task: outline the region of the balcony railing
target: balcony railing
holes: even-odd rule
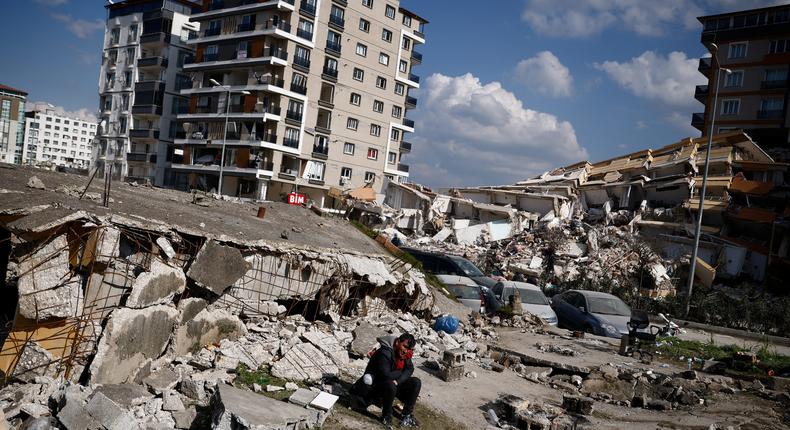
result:
[[[153,66],[168,67],[168,59],[160,56],[153,56],[151,57],[147,57],[141,58],[137,60],[137,67],[148,67]]]
[[[410,73],[409,73],[408,77],[410,81],[417,83],[421,82],[420,81],[420,77],[414,74]]]
[[[204,54],[203,58],[203,62],[207,62],[218,61],[219,59],[219,55],[218,53],[214,53],[212,54]]]
[[[171,34],[162,32],[154,32],[156,33],[145,34],[141,35],[140,40],[140,44],[159,42],[170,43],[171,38]]]
[[[299,140],[298,139],[288,138],[287,137],[283,139],[283,146],[284,146],[292,148],[298,148],[299,144]]]
[[[695,98],[700,101],[704,103],[709,93],[708,85],[697,85],[695,89]]]
[[[327,40],[326,45],[326,49],[330,51],[335,53],[340,54],[342,46],[340,42],[336,42]]]
[[[705,114],[703,113],[694,113],[693,112],[692,117],[691,125],[695,127],[696,128],[701,130],[704,125],[705,121]]]
[[[305,68],[308,69],[310,68],[310,59],[305,57],[298,56],[294,56],[293,60],[293,64],[297,66],[300,66]]]
[[[757,110],[757,119],[782,119],[784,116],[784,110],[780,109],[774,109],[770,110]]]
[[[301,94],[306,95],[307,93],[307,87],[303,85],[299,85],[294,83],[291,83],[290,88],[291,91]]]
[[[415,123],[414,121],[410,119],[404,118],[403,123],[403,125],[414,129]]]
[[[411,58],[413,62],[422,63],[423,55],[420,53],[416,51],[412,51],[411,54]]]
[[[308,15],[312,17],[314,17],[316,12],[316,8],[315,4],[311,4],[304,0],[302,0],[300,4],[300,12],[301,12]]]
[[[344,24],[345,20],[342,16],[334,15],[330,15],[329,20],[329,24],[337,28],[342,30],[344,28]]]
[[[159,139],[159,129],[133,129],[129,131],[129,138],[140,138]]]
[[[221,28],[209,28],[205,30],[204,29],[203,37],[209,37],[216,36],[220,35],[221,31]]]
[[[407,173],[409,172],[409,165],[403,164],[404,163],[399,163],[396,170]]]
[[[312,153],[312,155],[318,158],[322,158],[324,159],[329,156],[328,155],[329,151],[328,145],[314,145]]]
[[[703,72],[703,73],[708,71],[711,67],[711,57],[709,57],[699,58],[698,71]]]
[[[295,111],[287,110],[286,114],[286,118],[294,121],[301,122],[302,118],[302,113],[300,112]]]
[[[765,80],[761,82],[761,89],[771,89],[788,88],[788,79],[779,79],[777,80]]]
[[[335,79],[338,77],[338,70],[333,68],[330,68],[326,66],[324,66],[323,70],[323,74]]]
[[[287,22],[283,21],[279,21],[276,25],[271,21],[267,21],[264,26],[264,29],[277,29],[290,33],[291,31],[291,24]]]
[[[417,105],[417,98],[409,96],[406,96],[405,102],[407,106],[416,107]]]
[[[312,41],[313,33],[308,31],[301,28],[297,28],[297,32],[296,35],[301,38],[310,41]]]
[[[410,152],[412,148],[412,143],[404,141],[401,141],[399,146],[400,152]]]
[[[135,104],[132,108],[132,114],[152,115],[156,115],[161,116],[162,114],[162,106],[149,104],[139,105]]]
[[[283,60],[287,60],[288,56],[287,51],[281,48],[275,48],[269,47],[271,48],[266,48],[264,51],[264,57],[267,56],[275,57],[279,58]]]

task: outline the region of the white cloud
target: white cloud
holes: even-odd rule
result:
[[[52,13],[51,17],[56,20],[65,23],[67,29],[81,39],[85,39],[91,36],[95,32],[99,30],[103,30],[105,26],[104,22],[101,20],[94,20],[90,21],[81,19],[75,19],[68,14]]]
[[[556,166],[587,159],[587,151],[578,144],[573,126],[569,122],[559,120],[556,116],[526,108],[514,94],[506,90],[497,82],[482,84],[478,78],[470,74],[454,77],[434,74],[427,78],[420,92],[420,106],[417,116],[417,134],[413,140],[414,152],[407,158],[420,161],[414,163],[412,179],[435,187],[510,183],[540,173]]]
[[[98,120],[93,109],[83,108],[73,111],[68,111],[62,106],[50,106],[50,103],[42,101],[36,101],[38,102],[26,103],[26,110],[29,111],[38,110],[43,111],[49,109],[54,110],[59,115],[79,119],[90,122],[97,123]]]
[[[520,61],[515,68],[515,75],[518,81],[522,83],[532,90],[544,94],[550,95],[556,97],[568,97],[572,94],[573,79],[569,69],[561,63],[559,59],[551,51],[542,51],[533,57]]]
[[[663,120],[668,124],[680,132],[683,137],[698,137],[701,135],[700,131],[691,125],[691,113],[672,112]]]
[[[707,83],[704,76],[698,72],[698,59],[687,57],[685,53],[676,51],[669,54],[665,57],[652,51],[647,51],[642,54],[626,62],[608,61],[601,63],[595,63],[594,68],[603,71],[614,81],[622,87],[637,96],[653,100],[657,100],[667,105],[678,107],[690,107],[697,106],[697,102],[694,98],[695,85]]]

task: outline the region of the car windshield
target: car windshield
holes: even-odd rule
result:
[[[480,299],[480,288],[471,286],[463,285],[448,285],[448,287],[454,296],[460,299]]]
[[[519,288],[518,290],[522,304],[526,304],[547,305],[549,304],[547,299],[542,292],[536,290]],[[513,288],[509,288],[505,290],[503,298],[506,302],[509,301],[510,297],[513,293]]]
[[[589,312],[594,313],[612,315],[619,315],[630,316],[631,312],[630,308],[621,299],[614,297],[588,297],[587,300],[590,308]]]
[[[463,258],[459,257],[451,257],[452,260],[460,267],[466,277],[481,277],[485,276],[476,266],[467,260]]]

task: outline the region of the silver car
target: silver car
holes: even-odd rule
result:
[[[521,301],[521,306],[523,311],[537,316],[543,320],[548,325],[556,326],[558,321],[557,317],[548,300],[538,286],[529,283],[510,281],[503,281],[501,284],[494,287],[494,292],[498,299],[505,304],[509,303],[509,299],[517,290]]]
[[[481,287],[473,280],[466,277],[454,275],[436,275],[437,278],[446,286],[450,293],[454,295],[458,301],[460,303],[476,312],[485,312],[485,303]]]

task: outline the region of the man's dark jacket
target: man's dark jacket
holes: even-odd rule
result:
[[[379,348],[370,359],[364,374],[371,374],[374,386],[386,381],[397,381],[399,385],[412,376],[414,369],[413,364],[411,359],[406,359],[404,363],[403,369],[399,370],[395,368],[395,353],[393,346],[396,336],[392,335],[377,338],[381,346]],[[363,385],[361,378],[355,385]]]

